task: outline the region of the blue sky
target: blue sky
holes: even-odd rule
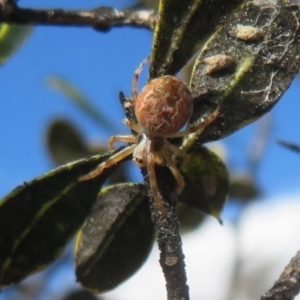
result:
[[[120,131],[115,134],[130,132],[122,123],[123,113],[118,98],[119,90],[130,96],[133,73],[141,61],[151,52],[152,32],[143,29],[121,28],[114,29],[104,35],[89,28],[67,28],[38,26],[24,46],[0,70],[1,93],[0,128],[1,145],[0,150],[0,198],[9,192],[18,185],[54,168],[45,147],[45,133],[47,125],[55,118],[59,116],[67,117],[77,125],[87,140],[99,140],[105,142],[111,134],[100,128],[60,94],[49,89],[46,85],[46,76],[54,74],[64,77],[76,85],[93,100],[94,104],[114,122],[119,125]],[[299,124],[300,108],[298,103],[300,92],[300,81],[298,77],[271,113],[272,123],[268,146],[258,172],[257,179],[265,194],[264,199],[267,200],[274,196],[300,192],[300,156],[283,148],[276,143],[276,139],[280,138],[300,144]],[[228,150],[228,164],[236,170],[242,171],[246,169],[247,147],[256,133],[258,122],[223,140]],[[23,0],[18,2],[24,7],[92,8],[101,5],[125,6],[131,2],[123,0],[116,1],[74,0],[67,3],[51,0],[35,1]],[[140,89],[147,78],[145,71],[139,85]],[[135,178],[141,180],[140,171],[136,168]]]

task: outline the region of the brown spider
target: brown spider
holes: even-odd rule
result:
[[[188,121],[191,115],[193,107],[193,103],[190,91],[186,84],[175,77],[169,75],[156,78],[148,83],[138,96],[137,90],[138,78],[143,68],[150,58],[146,58],[134,73],[131,102],[134,107],[137,123],[124,118],[123,122],[135,132],[135,135],[116,135],[111,137],[109,141],[109,148],[114,150],[114,143],[118,141],[126,142],[131,144],[122,150],[114,154],[101,164],[93,171],[84,176],[80,177],[78,181],[83,181],[88,180],[100,175],[106,167],[108,168],[133,153],[133,162],[138,166],[147,168],[150,186],[155,202],[161,213],[165,213],[162,196],[160,195],[155,174],[155,164],[160,165],[166,164],[171,171],[177,183],[177,192],[179,195],[184,186],[184,180],[176,165],[176,156],[184,156],[185,151],[169,142],[166,138],[182,137],[195,132],[203,130],[205,126],[215,119],[219,113],[218,109],[203,121],[182,131],[179,131]]]

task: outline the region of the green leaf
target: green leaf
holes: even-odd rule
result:
[[[2,23],[0,26],[0,64],[2,64],[6,62],[23,44],[28,38],[31,34],[33,30],[33,26],[18,25],[14,25]]]
[[[47,149],[51,157],[53,162],[58,166],[87,156],[92,154],[89,150],[80,132],[71,122],[66,119],[56,119],[51,123],[47,129],[46,137]]]
[[[185,204],[181,201],[179,200],[176,206],[176,213],[178,217],[180,225],[180,233],[182,234],[190,232],[193,230],[197,229],[202,223],[205,220],[206,216],[203,212],[197,209],[195,209]]]
[[[259,118],[271,110],[288,88],[299,71],[300,62],[299,55],[300,44],[299,27],[299,19],[300,15],[298,5],[292,8],[284,1],[274,1],[248,2],[240,6],[238,10],[226,17],[226,22],[210,38],[204,46],[195,64],[191,79],[190,88],[195,99],[195,104],[191,122],[192,124],[196,123],[218,106],[220,107],[220,114],[201,134],[199,138],[200,143],[218,139],[228,135]],[[225,68],[220,65],[217,69],[211,71],[213,58],[215,65],[220,54],[230,57],[234,61]]]
[[[18,187],[5,197],[0,203],[0,287],[19,282],[27,276],[43,269],[57,258],[66,244],[83,223],[97,197],[100,187],[111,173],[115,167],[104,170],[102,175],[90,180],[79,182],[78,178],[92,171],[100,163],[109,157],[108,153],[104,155],[98,155],[69,164],[52,171]]]
[[[161,0],[159,8],[159,16],[155,31],[152,51],[150,73],[150,79],[169,74],[172,75],[176,74],[187,62],[198,49],[200,44],[204,42],[216,29],[220,24],[225,16],[236,8],[243,0],[213,0],[188,0],[184,1],[180,0]]]
[[[99,126],[109,131],[114,132],[118,131],[118,128],[112,121],[99,111],[99,109],[93,105],[92,101],[89,100],[87,96],[82,93],[75,85],[60,77],[52,75],[53,76],[49,76],[47,81],[50,87],[57,90],[63,94],[68,98],[74,103],[84,112],[92,119],[97,122]]]
[[[248,203],[262,196],[262,192],[253,175],[245,173],[246,174],[231,174],[230,183],[230,187],[229,192],[230,198],[234,198],[246,203]]]
[[[46,138],[47,144],[47,149],[53,161],[56,166],[62,165],[75,160],[92,155],[104,153],[108,151],[108,145],[98,144],[97,143],[87,144],[83,138],[80,132],[69,120],[65,119],[57,119],[52,122],[47,130]],[[109,184],[111,184],[128,181],[128,174],[126,165],[122,164],[117,169],[108,179]]]
[[[195,149],[186,156],[180,166],[179,169],[185,180],[185,186],[182,192],[179,196],[179,200],[187,205],[217,218],[221,222],[220,214],[227,199],[229,188],[229,175],[226,167],[220,158],[213,152],[204,147],[200,147],[199,149]]]
[[[59,299],[63,300],[106,300],[102,297],[99,297],[90,292],[86,290],[78,289],[77,288],[73,290],[69,290],[68,293],[63,297]]]
[[[132,275],[145,261],[152,247],[153,242],[154,228],[151,218],[147,196],[145,187],[141,184],[118,184],[107,188],[102,191],[90,214],[83,227],[77,236],[75,255],[76,255],[76,272],[77,280],[86,288],[98,293],[107,291],[114,288]]]
[[[151,8],[157,10],[159,4],[159,0],[141,0],[138,2],[141,2],[147,9]]]

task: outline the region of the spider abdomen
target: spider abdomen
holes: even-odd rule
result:
[[[149,135],[158,136],[169,136],[179,131],[188,121],[192,112],[193,104],[191,94],[186,84],[175,77],[171,76],[162,76],[151,81],[145,86],[137,98],[135,106],[135,112],[138,122]]]

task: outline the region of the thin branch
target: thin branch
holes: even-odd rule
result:
[[[114,27],[128,26],[133,27],[144,28],[152,30],[155,26],[157,14],[154,10],[139,10],[131,8],[120,10],[115,9],[111,7],[100,7],[90,10],[74,10],[52,9],[46,10],[40,9],[20,8],[15,4],[10,1],[4,0],[0,0],[0,22],[3,22],[17,24],[43,25],[92,27],[100,31],[107,31]]]
[[[186,275],[184,257],[181,238],[179,231],[179,221],[175,209],[178,200],[178,196],[175,192],[176,188],[176,184],[169,170],[165,167],[156,167],[156,176],[160,191],[165,201],[169,205],[164,205],[166,214],[161,213],[155,204],[149,185],[148,177],[145,170],[142,172],[144,176],[145,182],[148,188],[150,203],[151,217],[154,224],[157,242],[160,252],[160,259],[159,261],[166,281],[167,297],[168,300],[189,300],[189,288],[187,284],[187,279]]]
[[[281,140],[277,140],[277,141],[280,145],[285,147],[295,152],[300,153],[300,146],[294,143],[292,143],[287,141]]]
[[[293,300],[299,292],[300,288],[300,252],[299,250],[286,267],[280,277],[275,283],[273,287],[266,293],[262,295],[261,300]]]

